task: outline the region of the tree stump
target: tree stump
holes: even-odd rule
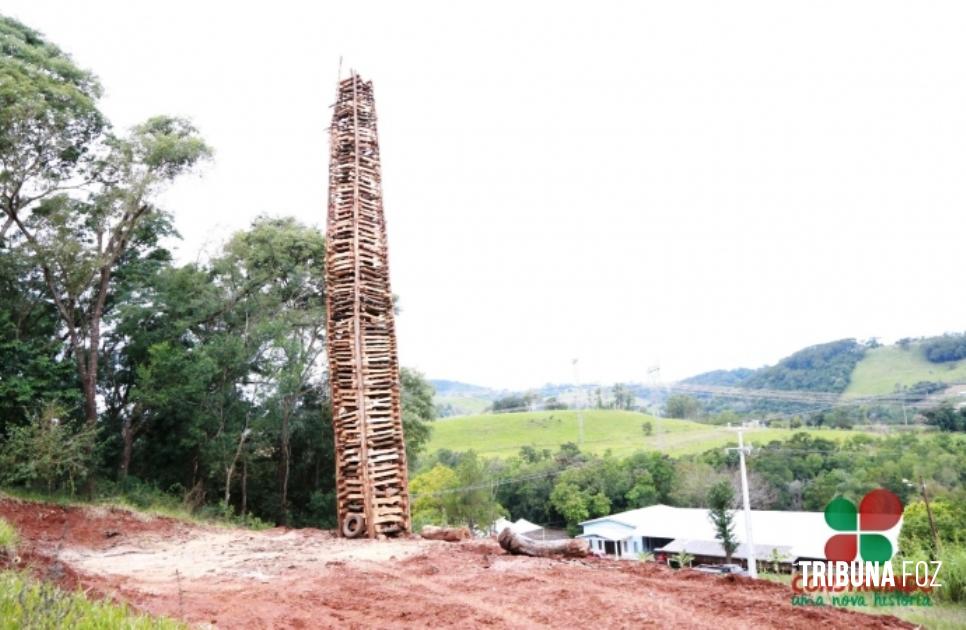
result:
[[[429,525],[425,525],[420,533],[421,538],[432,540],[439,540],[449,542],[459,542],[471,538],[471,534],[469,529],[465,527],[458,528],[440,527]]]

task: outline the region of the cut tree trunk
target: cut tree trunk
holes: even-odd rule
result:
[[[420,536],[425,539],[436,540],[440,540],[448,542],[457,542],[471,538],[471,534],[469,529],[465,527],[458,528],[440,527],[430,525],[426,525],[421,529]]]
[[[586,541],[579,539],[571,539],[548,541],[536,541],[514,533],[508,526],[498,535],[498,541],[501,547],[510,554],[538,557],[547,557],[558,556],[579,558],[589,556],[589,550]]]

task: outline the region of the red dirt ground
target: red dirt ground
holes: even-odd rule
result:
[[[569,561],[507,556],[493,540],[445,543],[412,539],[384,541],[349,541],[321,531],[276,529],[264,532],[201,526],[106,508],[67,508],[0,498],[0,515],[20,530],[22,562],[40,576],[97,596],[125,601],[146,612],[180,618],[194,625],[231,628],[420,628],[431,627],[490,628],[593,627],[610,628],[780,628],[784,630],[823,628],[913,628],[898,619],[836,609],[791,606],[791,590],[783,585],[743,578],[726,578],[690,571],[675,571],[657,564],[592,559]]]

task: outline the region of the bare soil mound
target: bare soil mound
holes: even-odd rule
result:
[[[783,630],[823,628],[913,628],[899,619],[828,608],[792,607],[790,589],[781,585],[742,578],[725,578],[651,564],[593,559],[569,561],[506,556],[494,541],[438,542],[412,538],[382,541],[346,540],[320,530],[275,529],[264,532],[192,525],[165,518],[149,518],[123,510],[67,508],[0,498],[0,515],[20,529],[25,563],[40,576],[105,597],[125,601],[144,611],[179,618],[194,624],[231,628],[355,628],[374,627],[549,628],[590,626],[613,628],[779,628]]]

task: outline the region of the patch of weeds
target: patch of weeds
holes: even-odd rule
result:
[[[124,604],[89,600],[81,593],[68,593],[49,583],[40,582],[16,572],[9,571],[0,573],[0,630],[16,629],[51,630],[66,628],[81,630],[97,630],[119,628],[131,630],[180,630],[188,628],[183,624],[169,619],[152,617],[137,613]]]

